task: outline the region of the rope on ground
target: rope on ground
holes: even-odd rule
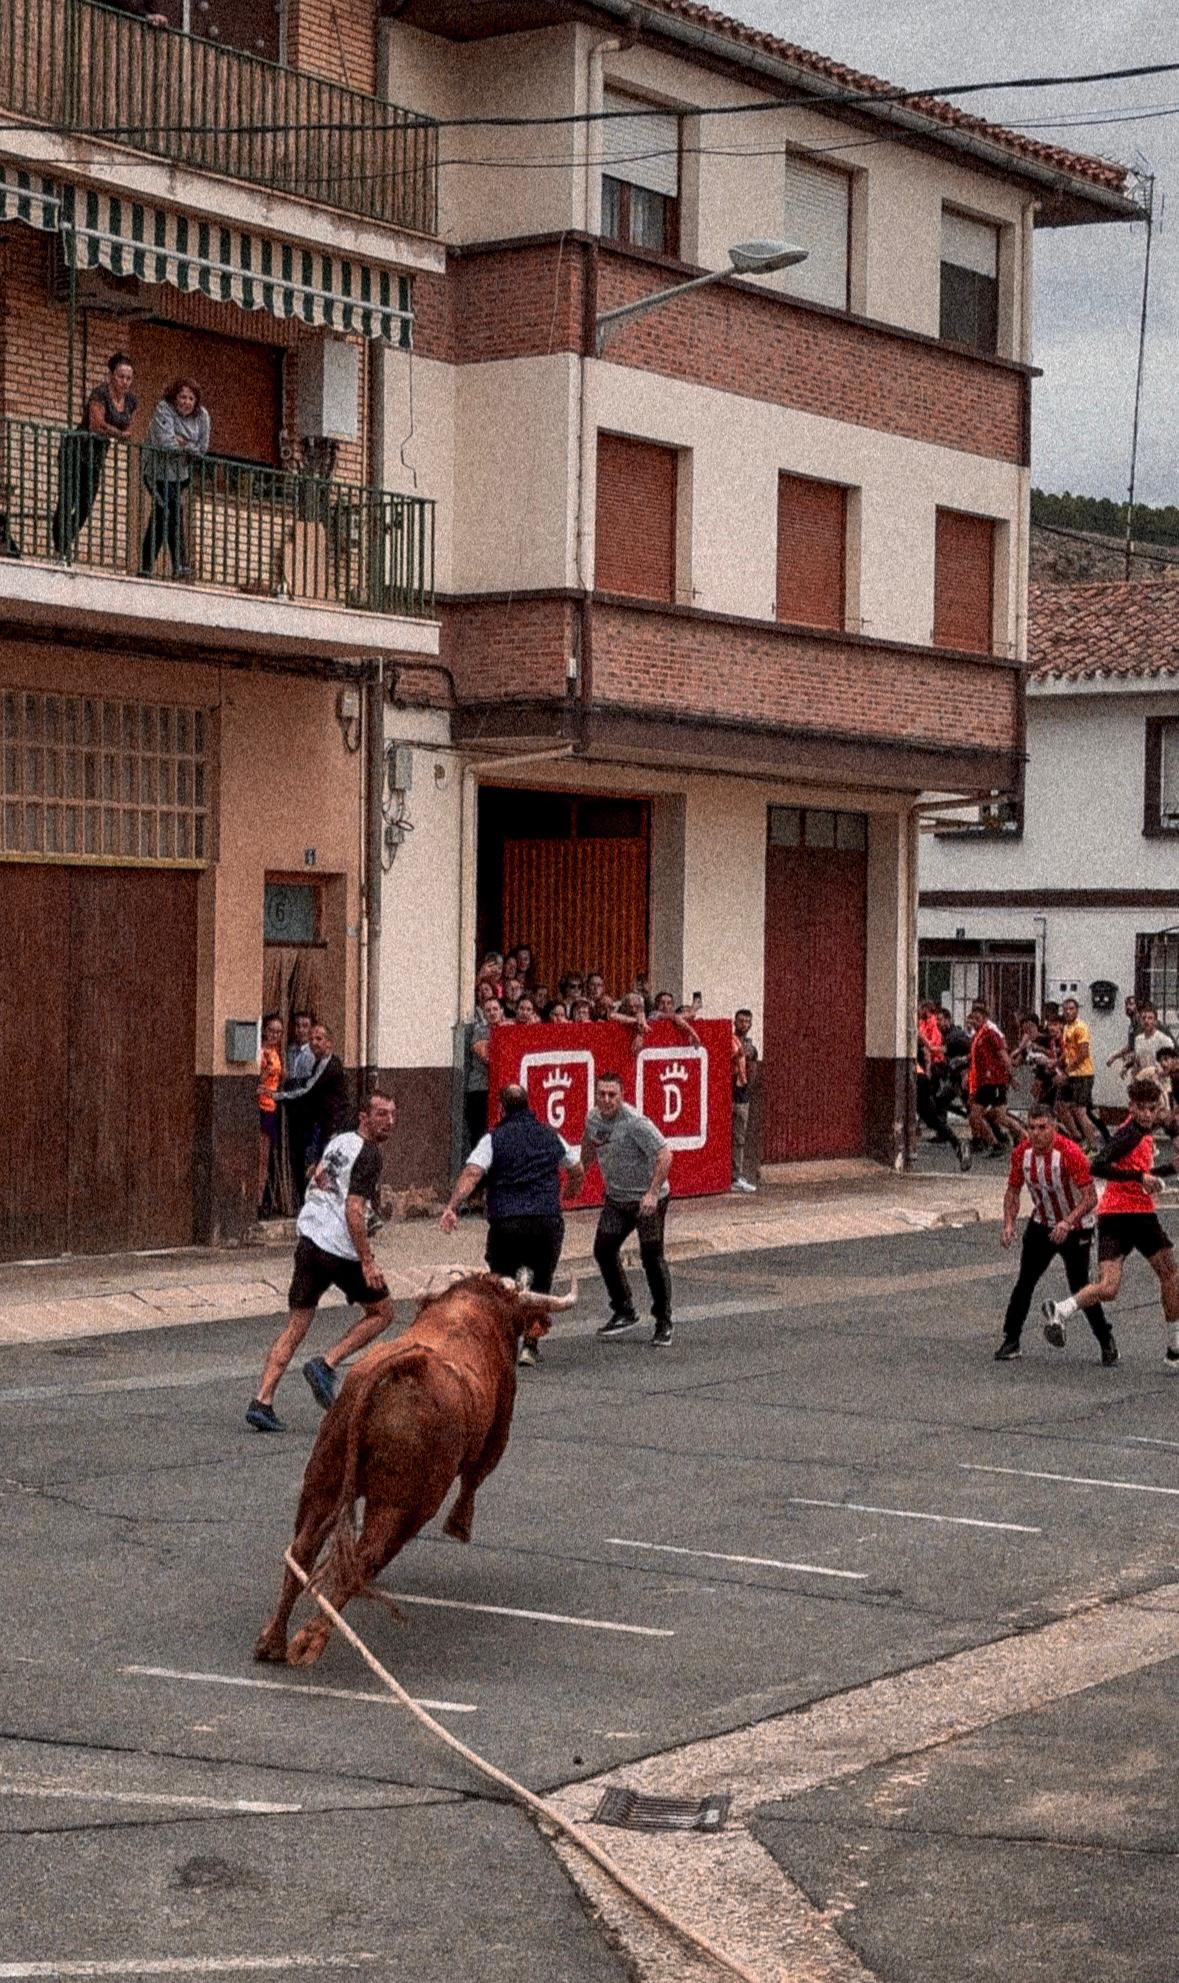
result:
[[[404,1708],[433,1735],[476,1770],[501,1787],[535,1816],[565,1835],[620,1888],[678,1938],[705,1955],[722,1970],[746,1983],[762,1983],[758,1976],[665,1909],[645,1887],[635,1880],[577,1824],[565,1818],[557,1809],[493,1765],[439,1724],[393,1677],[287,1550],[283,1559],[327,1617]]]

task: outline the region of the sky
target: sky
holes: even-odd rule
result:
[[[1118,69],[1145,63],[1179,61],[1179,7],[1167,0],[916,0],[711,0],[720,10],[867,72],[910,87]],[[1033,481],[1047,490],[1126,498],[1143,271],[1144,227],[1115,224],[1036,231],[1034,362],[1044,369],[1033,399]],[[1179,72],[1168,75],[1042,91],[996,92],[962,99],[962,107],[1002,124],[1048,120],[1030,136],[1154,171],[1156,185],[1149,314],[1137,470],[1137,501],[1154,504],[1179,503],[1179,459],[1175,445],[1179,397]],[[1095,116],[1124,118],[1129,111],[1134,120],[1059,129],[1061,120]]]

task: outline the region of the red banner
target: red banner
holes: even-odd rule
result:
[[[636,1054],[633,1031],[614,1021],[577,1024],[499,1025],[491,1033],[489,1066],[490,1124],[497,1122],[499,1088],[515,1081],[524,1086],[534,1113],[577,1149],[594,1099],[595,1081],[608,1072],[620,1076],[625,1100],[652,1121],[675,1151],[670,1181],[673,1197],[717,1194],[730,1190],[732,1105],[731,1024],[722,1020],[693,1021],[700,1045],[686,1039],[670,1020],[652,1020]],[[601,1204],[604,1190],[597,1165],[588,1173],[580,1204]]]

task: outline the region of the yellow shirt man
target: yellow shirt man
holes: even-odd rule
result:
[[[1062,1055],[1066,1072],[1070,1078],[1082,1078],[1093,1077],[1095,1072],[1089,1031],[1086,1025],[1078,1018],[1064,1026],[1062,1034]]]

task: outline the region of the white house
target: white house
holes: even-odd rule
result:
[[[1033,584],[1029,593],[1026,785],[1022,804],[987,809],[976,823],[928,828],[922,839],[919,872],[919,972],[923,994],[950,997],[958,1014],[980,993],[1008,1026],[1018,1011],[1076,994],[1100,1059],[1097,1101],[1115,1102],[1121,1089],[1102,1063],[1127,1038],[1122,999],[1130,992],[1157,1005],[1164,1027],[1179,1026],[1179,584],[1161,581],[1067,585]]]

